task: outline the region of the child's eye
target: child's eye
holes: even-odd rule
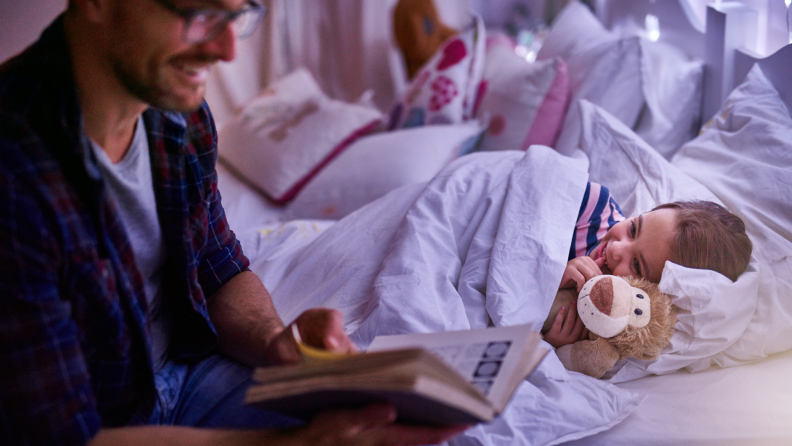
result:
[[[637,275],[640,276],[641,276],[641,271],[639,259],[635,258],[633,260],[633,266]]]
[[[630,233],[632,238],[635,238],[636,234],[636,227],[635,222],[636,221],[632,220],[630,222]]]

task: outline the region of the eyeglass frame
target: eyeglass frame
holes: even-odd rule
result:
[[[204,43],[212,40],[219,34],[222,29],[230,23],[234,23],[237,19],[245,14],[254,13],[256,14],[249,31],[243,35],[237,35],[238,38],[243,39],[249,36],[256,30],[268,11],[267,7],[254,0],[246,0],[246,6],[237,11],[228,11],[214,8],[194,9],[179,8],[170,0],[153,0],[158,4],[162,6],[169,11],[179,16],[185,21],[182,39],[186,42],[191,43]],[[192,39],[188,38],[189,30],[195,18],[202,15],[218,15],[225,16],[218,23],[214,29],[201,39]]]

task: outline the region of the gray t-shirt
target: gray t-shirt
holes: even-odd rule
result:
[[[172,320],[168,306],[162,304],[161,287],[161,272],[166,254],[157,212],[153,186],[149,149],[144,123],[142,117],[138,119],[132,142],[126,154],[118,163],[113,164],[102,148],[92,141],[92,147],[96,155],[107,186],[110,199],[114,201],[131,244],[135,259],[143,278],[149,311],[148,320],[151,334],[152,360],[155,371],[159,370],[167,359],[167,349],[172,329]]]

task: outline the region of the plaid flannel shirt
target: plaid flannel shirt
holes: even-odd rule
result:
[[[122,224],[108,196],[85,131],[60,17],[42,35],[41,40],[0,67],[0,316],[0,444],[86,444],[100,428],[146,423],[155,397],[143,282]],[[206,103],[197,112],[180,114],[150,109],[143,113],[150,147],[155,196],[168,257],[163,270],[163,297],[174,310],[174,331],[169,356],[186,360],[206,355],[215,346],[217,335],[208,316],[206,300],[236,274],[248,268],[248,262],[226,221],[216,184],[216,131]]]

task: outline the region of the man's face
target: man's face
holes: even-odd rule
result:
[[[109,39],[108,56],[112,73],[132,95],[154,107],[180,111],[191,111],[199,108],[205,93],[205,87],[210,67],[218,61],[229,61],[235,57],[235,35],[229,24],[214,39],[201,43],[187,43],[182,39],[186,20],[153,0],[111,0],[113,4],[110,24],[107,31]],[[239,0],[172,0],[175,7],[187,9],[204,9],[211,8],[233,10],[241,8],[244,3]]]

